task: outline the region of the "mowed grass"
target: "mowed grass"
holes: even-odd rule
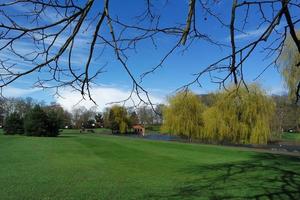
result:
[[[73,133],[65,133],[58,138],[47,138],[16,136],[8,136],[0,135],[0,199],[7,200],[46,200],[59,199],[63,200],[78,199],[86,200],[93,199],[103,199],[107,200],[120,199],[205,199],[213,200],[222,199],[300,199],[300,158],[247,151],[235,148],[207,145],[186,144],[173,142],[163,142],[96,134],[77,134]]]
[[[282,139],[287,140],[293,141],[300,142],[300,133],[283,133],[282,135]]]

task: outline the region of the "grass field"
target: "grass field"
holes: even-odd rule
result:
[[[84,200],[95,199],[181,199],[207,199],[211,200],[228,199],[300,199],[300,158],[245,151],[234,148],[215,146],[153,141],[123,137],[94,134],[78,134],[74,131],[70,133],[65,133],[57,138],[46,138],[0,135],[0,199],[7,200],[46,200],[59,199],[63,200],[80,199]]]
[[[283,133],[282,135],[282,139],[294,141],[300,142],[300,133]]]

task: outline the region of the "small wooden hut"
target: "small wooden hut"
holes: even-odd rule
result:
[[[145,132],[145,129],[143,125],[137,124],[135,125],[133,125],[132,128],[134,133],[139,135],[144,136]]]

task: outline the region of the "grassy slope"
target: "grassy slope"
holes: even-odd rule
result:
[[[277,199],[300,199],[300,158],[241,151],[233,148],[165,142],[149,141],[122,137],[93,135],[66,134],[57,138],[44,138],[0,135],[0,199],[31,199],[61,199],[65,200],[72,199],[194,199],[252,199],[259,198],[266,199],[270,198]]]

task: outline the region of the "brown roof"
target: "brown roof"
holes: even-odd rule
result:
[[[140,128],[138,129],[143,128],[144,128],[144,126],[139,124],[135,124],[137,125],[133,125],[132,128]]]

